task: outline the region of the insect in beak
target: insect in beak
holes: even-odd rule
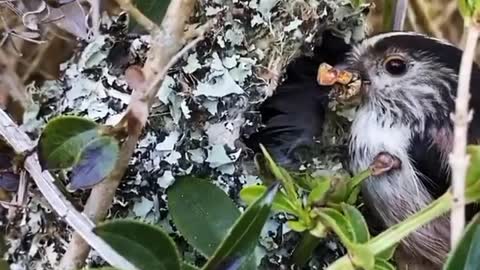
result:
[[[358,73],[336,68],[326,63],[321,63],[318,69],[317,76],[317,82],[323,86],[332,86],[332,90],[330,93],[330,98],[342,105],[349,106],[354,106],[359,104],[366,89],[370,82],[362,79]]]

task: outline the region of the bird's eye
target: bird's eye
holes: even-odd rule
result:
[[[390,56],[385,60],[384,65],[386,71],[392,75],[398,76],[403,74],[406,73],[407,69],[407,64],[403,58],[399,56]]]

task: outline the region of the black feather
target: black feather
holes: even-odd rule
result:
[[[275,94],[264,102],[259,109],[265,127],[244,140],[247,146],[258,152],[259,144],[263,144],[281,165],[291,165],[298,162],[295,153],[298,149],[311,146],[314,142],[314,137],[321,135],[328,103],[328,93],[331,88],[319,86],[316,79],[319,65],[324,62],[334,65],[341,62],[344,58],[346,52],[350,50],[350,46],[341,39],[326,31],[323,37],[322,44],[314,49],[313,57],[303,56],[293,61],[287,66],[285,81],[275,90]]]
[[[444,143],[449,144],[453,144],[453,124],[448,114],[439,114],[426,120],[425,134],[418,134],[412,138],[409,154],[415,168],[419,172],[419,176],[423,183],[434,198],[441,196],[450,186],[450,170],[447,164],[441,164],[447,162],[448,154],[444,151],[450,147],[439,145],[432,137],[432,130],[438,130],[444,128],[451,131],[450,138],[446,139]],[[388,49],[389,46],[393,46],[407,52],[414,57],[429,57],[449,68],[458,74],[460,67],[461,59],[463,52],[457,47],[417,35],[407,36],[391,36],[383,39],[375,44],[374,50],[379,53]],[[468,142],[472,144],[476,144],[480,143],[480,68],[475,62],[472,67],[472,74],[470,84],[471,99],[469,104],[474,113],[472,121],[470,123],[468,133]],[[445,91],[442,97],[447,101],[450,112],[454,112],[455,108],[454,103],[449,93]],[[478,209],[478,205],[469,205],[467,208],[467,220],[469,220]],[[455,96],[457,91],[457,83],[456,79],[452,78],[449,91]]]

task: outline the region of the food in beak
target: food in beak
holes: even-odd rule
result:
[[[343,105],[355,105],[359,103],[361,99],[362,80],[358,74],[351,72],[343,70],[336,69],[328,64],[323,62],[319,67],[317,75],[317,80],[320,85],[325,86],[332,86],[332,90],[330,93],[330,98]]]

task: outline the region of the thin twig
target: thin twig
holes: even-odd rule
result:
[[[137,269],[130,262],[126,260],[114,250],[105,242],[93,232],[94,224],[87,218],[76,210],[74,206],[69,202],[61,192],[54,184],[54,179],[50,173],[41,169],[36,152],[26,158],[24,164],[24,169],[27,170],[39,189],[52,207],[57,213],[61,217],[107,261],[112,265],[124,269]],[[35,145],[30,139],[10,118],[3,110],[0,110],[0,136],[18,153],[23,153],[28,150],[33,149]]]
[[[92,30],[94,37],[94,39],[99,36],[100,28],[100,22],[101,12],[100,7],[101,3],[99,2],[102,0],[90,0],[91,8],[90,14],[92,19]]]
[[[450,158],[450,162],[452,170],[452,181],[453,203],[451,214],[451,246],[454,247],[461,236],[465,223],[465,183],[467,170],[469,162],[469,157],[466,153],[468,124],[472,116],[472,111],[469,110],[470,93],[469,93],[471,74],[477,41],[479,37],[480,29],[477,25],[471,25],[466,28],[467,30],[466,46],[462,56],[459,77],[457,95],[455,102],[456,111],[453,117],[454,125],[454,144]]]
[[[151,33],[157,30],[158,30],[158,26],[146,16],[132,4],[132,1],[128,0],[117,0],[115,1],[119,4],[120,8],[128,12],[136,21],[138,23],[144,27],[147,31]]]
[[[158,73],[154,79],[152,79],[152,82],[148,88],[147,92],[145,94],[145,98],[150,101],[154,101],[155,97],[160,89],[160,85],[166,77],[168,70],[178,62],[182,56],[183,56],[190,50],[195,47],[198,43],[204,39],[204,35],[206,30],[210,28],[208,23],[203,26],[203,30],[200,32],[199,36],[190,42],[180,50],[177,54],[173,56],[162,71],[162,72]]]
[[[393,23],[393,30],[396,31],[400,31],[404,29],[404,26],[407,13],[408,5],[408,0],[397,0],[396,2],[395,9],[395,13]]]
[[[26,82],[32,74],[38,67],[39,65],[46,55],[47,50],[49,49],[52,44],[52,42],[48,42],[46,43],[38,46],[38,51],[35,56],[34,58],[29,64],[26,71],[25,72],[22,77],[22,82]],[[49,32],[47,29],[47,40],[48,38]]]

